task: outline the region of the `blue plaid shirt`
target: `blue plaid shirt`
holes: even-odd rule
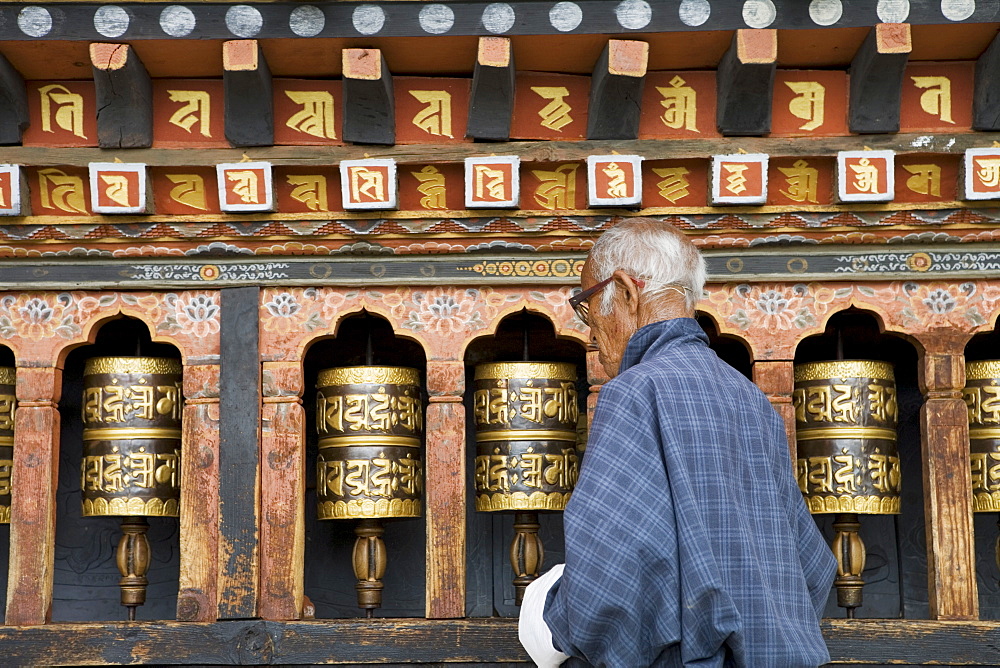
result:
[[[808,512],[793,476],[784,424],[757,387],[715,355],[696,320],[681,317],[641,328],[628,343],[619,375],[602,388],[579,482],[564,514],[566,567],[563,576],[549,592],[543,616],[557,648],[574,658],[567,663],[622,668],[649,666],[747,666],[751,668],[817,666],[830,660],[818,624],[835,572],[835,560]]]

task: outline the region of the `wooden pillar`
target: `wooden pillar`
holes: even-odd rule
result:
[[[207,622],[216,620],[218,604],[219,435],[219,365],[185,366],[183,374],[185,404],[183,418],[181,474],[180,545],[179,590],[177,608],[177,620]]]
[[[57,405],[61,392],[62,370],[54,367],[18,367],[17,374],[14,461],[11,483],[13,491],[10,536],[11,544],[6,615],[6,624],[14,626],[41,625],[50,619],[53,586],[56,507],[56,493],[58,473],[60,421]]]
[[[303,380],[302,362],[298,361],[263,362],[262,462],[261,473],[261,584],[260,617],[269,620],[294,620],[302,617],[304,589],[305,491],[305,416],[302,404]]]
[[[465,520],[466,498],[466,455],[465,448],[466,416],[463,401],[465,386],[465,364],[460,361],[429,361],[427,365],[427,385],[429,400],[426,415],[426,616],[431,619],[460,618],[465,614],[466,569],[466,533]]]
[[[979,614],[975,562],[969,446],[968,415],[962,394],[965,383],[964,348],[969,335],[949,332],[922,337],[923,350],[919,371],[919,385],[926,399],[921,411],[921,432],[930,614],[932,619],[943,620],[977,619]]]
[[[761,390],[784,421],[793,467],[797,456],[796,447],[794,408],[792,404],[792,395],[794,387],[794,366],[792,361],[758,361],[753,362],[753,381]]]

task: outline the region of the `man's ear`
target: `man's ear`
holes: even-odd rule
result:
[[[634,315],[638,313],[639,295],[638,288],[635,283],[633,278],[621,269],[614,271],[613,276],[616,287],[620,292],[622,302],[629,313]]]

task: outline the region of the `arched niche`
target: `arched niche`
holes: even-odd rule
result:
[[[998,533],[1000,533],[1000,514],[988,511],[974,512],[974,526],[976,567],[980,613],[980,619],[1000,620],[1000,569],[997,564]],[[1000,359],[1000,334],[994,321],[994,327],[973,336],[965,346],[965,361],[971,363]],[[995,460],[993,456],[987,455],[973,470],[973,494],[982,494],[985,488],[991,491],[1000,490],[1000,480],[995,477],[1000,471],[996,467],[1000,462]],[[990,399],[980,390],[980,406],[983,398]],[[972,401],[971,391],[966,396],[967,402]]]
[[[0,523],[0,600],[6,601],[9,566],[10,546],[10,523]],[[0,454],[0,486],[9,488],[12,460],[8,460],[5,452]],[[15,357],[13,351],[6,346],[0,344],[0,367],[15,368]],[[12,404],[13,397],[0,397],[0,408],[3,412],[2,418],[13,417],[13,413],[8,413],[6,407]],[[0,611],[0,625],[5,622],[5,605]]]
[[[117,621],[127,619],[126,609],[120,603],[119,574],[115,554],[121,536],[120,517],[83,517],[81,513],[82,404],[84,365],[92,357],[115,356],[161,357],[181,360],[181,355],[174,345],[152,341],[149,326],[141,320],[120,316],[99,322],[90,333],[91,343],[77,346],[68,351],[63,360],[62,390],[59,408],[61,430],[60,435],[57,499],[57,513],[52,622]],[[175,619],[179,583],[180,542],[178,518],[148,517],[151,554],[146,603],[136,609],[136,619],[141,621]]]
[[[795,364],[841,360],[876,360],[893,364],[898,406],[897,442],[901,473],[901,502],[899,515],[859,515],[861,527],[859,534],[867,549],[862,606],[856,609],[855,616],[859,618],[928,618],[927,567],[923,496],[919,410],[924,400],[917,383],[918,351],[914,344],[900,335],[885,331],[884,324],[877,314],[852,307],[835,313],[828,318],[824,331],[799,341],[795,354]],[[834,538],[833,514],[818,514],[813,516],[829,542]],[[832,590],[823,617],[843,618],[846,610],[837,606],[836,590]]]
[[[696,319],[709,338],[709,345],[719,358],[737,370],[749,379],[753,378],[753,360],[750,348],[744,339],[728,334],[720,334],[719,328],[713,317],[705,313],[696,313]]]
[[[466,412],[466,514],[468,531],[466,548],[467,578],[466,615],[478,617],[494,616],[517,617],[519,609],[515,602],[514,576],[510,562],[510,545],[514,535],[513,512],[476,512],[474,484],[476,449],[476,431],[473,413],[474,378],[476,366],[483,363],[525,361],[573,363],[577,369],[577,388],[580,416],[580,432],[584,432],[586,421],[586,399],[588,391],[585,348],[580,338],[559,337],[552,322],[544,315],[526,308],[502,318],[494,333],[478,337],[469,342],[465,350],[466,379],[464,403]],[[564,560],[562,512],[539,512],[539,537],[542,541],[545,553],[542,572]]]
[[[356,537],[354,530],[359,520],[345,519],[318,520],[317,516],[316,473],[317,448],[316,415],[316,388],[319,371],[329,368],[372,364],[415,368],[420,372],[421,382],[426,387],[426,358],[423,347],[413,339],[397,336],[387,319],[366,311],[346,315],[338,322],[335,335],[313,340],[306,350],[303,362],[304,391],[303,402],[306,417],[305,518],[304,593],[314,606],[316,618],[345,618],[365,616],[365,611],[358,607],[352,556]],[[387,567],[383,580],[382,607],[373,612],[376,617],[423,617],[425,613],[426,517],[384,520]]]

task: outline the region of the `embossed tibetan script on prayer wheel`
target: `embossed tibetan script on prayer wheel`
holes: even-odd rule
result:
[[[833,550],[838,561],[838,574],[834,584],[838,593],[838,605],[847,609],[848,618],[861,605],[865,548],[860,538],[858,514],[898,514],[900,507],[900,464],[896,445],[897,403],[893,367],[889,363],[865,360],[845,360],[796,365],[793,397],[796,419],[797,456],[796,473],[799,485],[812,514],[835,513]]]
[[[475,371],[474,413],[477,441],[475,468],[476,509],[480,511],[515,511],[515,533],[510,549],[510,560],[514,572],[515,602],[519,605],[528,584],[538,577],[544,558],[544,550],[539,536],[538,511],[559,511],[565,508],[579,475],[579,459],[576,449],[579,411],[575,364],[538,362],[499,362],[479,365]]]
[[[1000,359],[966,363],[966,385],[963,395],[968,408],[973,502],[974,512],[1000,512]]]
[[[381,605],[382,580],[387,562],[381,519],[412,518],[421,516],[424,475],[422,452],[424,433],[423,405],[418,371],[412,368],[371,365],[320,370],[317,383],[317,430],[318,434],[317,481],[318,519],[359,519],[353,561],[357,582],[358,605],[370,613]]]
[[[11,496],[11,474],[13,463],[14,433],[14,413],[16,404],[15,387],[15,369],[10,367],[0,367],[0,524],[8,524],[10,520]]]
[[[182,396],[181,363],[174,359],[143,357],[100,357],[87,360],[84,371],[83,418],[83,457],[81,466],[82,515],[87,516],[122,516],[122,537],[115,555],[120,573],[121,603],[128,608],[129,620],[135,620],[135,608],[145,602],[150,553],[146,516],[175,517],[179,515]]]

